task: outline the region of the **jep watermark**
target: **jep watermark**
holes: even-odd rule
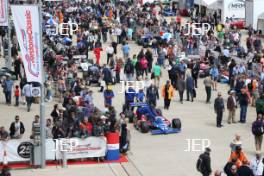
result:
[[[78,140],[76,139],[54,139],[55,141],[55,149],[53,151],[67,152],[71,152],[75,150],[78,145]]]
[[[187,141],[187,145],[188,143],[187,149],[183,150],[186,152],[201,152],[205,151],[205,148],[210,147],[211,143],[212,142],[208,139],[186,139]]]
[[[78,25],[77,23],[73,23],[69,22],[70,23],[62,23],[50,25],[46,25],[47,30],[50,31],[50,35],[58,35],[71,36],[78,31],[79,27],[78,29]]]
[[[143,81],[120,81],[122,86],[122,88],[120,92],[117,93],[133,93],[137,92],[136,93],[140,91],[138,90],[144,89],[145,85],[145,82]],[[135,90],[135,92],[130,90],[129,88],[131,88]]]
[[[189,35],[196,36],[203,35],[208,32],[211,28],[211,25],[208,23],[186,23],[184,27],[188,28],[187,29],[187,33],[184,33],[185,36]]]

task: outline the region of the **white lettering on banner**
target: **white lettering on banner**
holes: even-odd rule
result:
[[[42,74],[41,65],[43,61],[41,57],[40,50],[41,43],[40,34],[41,31],[39,25],[40,27],[39,14],[39,10],[38,6],[28,5],[12,5],[11,7],[16,34],[20,48],[21,48],[22,59],[28,83],[29,82],[37,82],[42,83]]]
[[[107,144],[107,150],[118,150],[119,148],[119,144]]]

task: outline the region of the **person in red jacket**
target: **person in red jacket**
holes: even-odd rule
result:
[[[91,122],[89,122],[88,117],[84,117],[83,121],[80,123],[80,128],[82,129],[86,129],[88,132],[89,136],[93,135],[92,134],[92,132],[93,126]]]
[[[94,48],[94,52],[96,59],[96,64],[99,65],[100,65],[100,58],[101,54],[100,54],[102,50],[101,48]]]

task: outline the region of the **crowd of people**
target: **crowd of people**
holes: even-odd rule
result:
[[[250,162],[242,150],[239,140],[233,145],[229,160],[224,169],[225,173],[229,176],[262,176],[263,165],[260,153],[263,135],[264,95],[263,88],[264,82],[263,65],[264,61],[262,44],[261,40],[255,31],[249,27],[247,32],[246,46],[241,42],[242,34],[240,30],[229,27],[228,21],[224,24],[220,24],[220,14],[215,13],[207,15],[192,14],[187,23],[209,23],[212,27],[207,32],[200,35],[185,35],[189,30],[186,26],[182,26],[183,21],[175,9],[177,17],[169,21],[162,15],[163,5],[144,5],[131,1],[126,3],[119,1],[112,2],[104,1],[97,3],[86,1],[54,2],[50,1],[43,4],[44,17],[43,24],[43,38],[44,48],[43,53],[45,65],[45,101],[55,103],[54,108],[46,122],[46,137],[55,139],[77,137],[82,139],[92,136],[103,136],[108,132],[120,132],[120,151],[125,153],[128,149],[130,138],[128,127],[128,122],[125,111],[132,102],[146,102],[155,107],[160,98],[164,98],[164,109],[170,110],[171,102],[177,90],[179,95],[179,102],[183,104],[186,96],[186,101],[195,101],[199,77],[204,77],[203,82],[206,94],[205,103],[211,103],[212,91],[219,91],[214,102],[214,108],[216,115],[216,126],[222,128],[223,111],[228,110],[228,124],[237,123],[236,114],[237,108],[240,107],[240,123],[246,123],[248,106],[256,107],[257,118],[252,127],[252,132],[255,138],[257,154],[255,159]],[[32,88],[39,86],[34,83],[27,82],[23,70],[23,65],[20,58],[18,45],[14,44],[12,48],[12,56],[14,60],[14,67],[15,81],[10,74],[2,83],[7,105],[11,105],[13,94],[15,98],[15,106],[20,106],[20,103],[27,104],[27,111],[31,111],[31,104],[39,100],[32,95]],[[111,100],[115,97],[113,86],[123,81],[144,81],[144,88],[136,91],[130,82],[126,91],[123,112],[118,113]],[[17,115],[8,132],[3,125],[0,129],[0,140],[21,139],[26,129]],[[75,34],[71,36],[53,35],[54,31],[58,23],[79,24]],[[99,83],[106,110],[98,109],[93,101],[93,91],[89,88],[93,81]],[[207,149],[200,157],[199,171],[205,176],[210,175],[212,171],[210,164],[210,149]],[[216,85],[220,83],[227,83],[230,89],[226,107],[222,94]],[[142,45],[142,49],[136,53],[131,51],[131,42]],[[37,114],[32,124],[31,140],[35,137],[34,126],[40,122]],[[80,62],[90,64],[87,71],[82,70],[83,74],[80,76]],[[160,80],[167,70],[169,78],[163,85]],[[106,52],[107,62],[102,64],[101,53]],[[84,59],[76,60],[75,55],[83,55]],[[195,54],[200,59],[193,59]],[[222,175],[217,170],[215,175]],[[121,50],[117,49],[121,44]],[[106,44],[106,49],[102,46]]]

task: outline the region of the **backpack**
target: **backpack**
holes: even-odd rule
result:
[[[140,65],[142,69],[146,69],[148,67],[146,59],[142,58],[140,61]]]
[[[254,132],[253,130],[253,134],[257,136],[261,136],[263,134],[263,130],[262,126],[257,125],[259,126],[255,127]]]
[[[127,63],[125,67],[125,72],[127,73],[131,73],[133,69],[132,66],[132,64],[131,63]]]
[[[200,172],[202,172],[203,166],[203,155],[201,154],[198,159],[196,165],[197,170]]]

